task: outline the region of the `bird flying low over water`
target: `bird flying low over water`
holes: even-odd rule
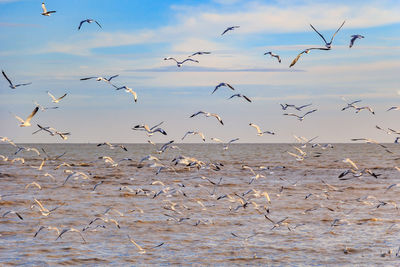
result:
[[[32,83],[30,82],[31,83],[18,84],[14,85],[12,82],[7,76],[3,70],[2,69],[2,73],[5,78],[9,83],[10,85],[8,86],[12,89],[16,89],[16,87],[29,85]]]
[[[194,117],[200,114],[204,114],[207,118],[208,117],[212,116],[215,117],[223,126],[224,124],[220,116],[214,113],[204,112],[205,111],[200,111],[190,116],[190,118]]]
[[[82,20],[79,25],[78,28],[79,31],[80,29],[85,22],[90,24],[91,23],[95,22],[101,29],[102,27],[96,20],[90,19],[85,19],[87,20]]]
[[[41,13],[41,15],[46,16],[50,16],[51,13],[56,13],[56,11],[47,11],[46,7],[44,2],[42,2],[42,7],[43,13]]]
[[[132,130],[143,130],[147,132],[148,136],[152,136],[155,132],[159,132],[164,135],[167,135],[166,131],[161,128],[158,127],[159,126],[164,122],[162,122],[150,128],[149,127],[149,126],[145,124],[137,125],[132,128]],[[157,126],[158,128],[156,128]]]
[[[360,35],[352,35],[351,38],[349,46],[350,49],[354,44],[355,40],[364,38],[364,36]]]
[[[179,61],[172,57],[167,57],[163,59],[166,60],[172,60],[176,62],[177,66],[177,67],[181,67],[183,64],[184,63],[187,61],[196,62],[194,63],[199,63],[199,61],[189,58],[186,59],[182,61]]]
[[[272,56],[270,57],[274,57],[277,58],[278,62],[281,63],[281,59],[280,56],[271,52],[267,52],[263,54],[266,55],[268,54]]]
[[[235,94],[233,95],[227,99],[230,99],[234,97],[241,97],[248,101],[248,102],[252,102],[248,97],[242,94]]]
[[[301,55],[305,53],[306,54],[310,53],[311,50],[330,50],[330,48],[310,48],[306,49],[298,54],[296,58],[292,61],[289,67],[291,67],[296,64],[296,63],[299,59],[301,56]]]
[[[326,40],[323,35],[318,32],[313,26],[313,25],[310,24],[311,28],[322,38],[325,43],[325,45],[329,50],[331,47],[331,45],[333,40],[335,36],[345,23],[345,20],[338,29],[333,35],[329,43]]]
[[[213,91],[212,94],[220,88],[220,87],[225,86],[231,89],[231,90],[235,90],[229,83],[225,83],[223,82],[219,84],[218,84]]]
[[[253,123],[249,123],[250,126],[254,127],[257,131],[257,135],[260,136],[264,135],[265,133],[269,134],[274,135],[276,134],[273,132],[267,131],[263,131],[265,132],[261,131],[261,130],[259,126]]]
[[[55,103],[57,103],[68,94],[66,93],[62,96],[56,99],[48,90],[47,93],[52,99],[52,102]]]
[[[221,35],[222,36],[223,35],[227,32],[236,29],[234,28],[238,28],[241,26],[233,26],[226,28]]]
[[[24,120],[17,116],[14,117],[16,117],[19,122],[20,120],[20,127],[26,127],[31,126],[30,122],[32,118],[37,112],[39,109],[39,107],[35,107],[35,108],[32,112],[27,118],[28,119]]]

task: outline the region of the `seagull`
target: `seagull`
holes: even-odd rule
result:
[[[230,99],[234,97],[241,97],[245,99],[246,100],[251,103],[252,101],[246,96],[242,94],[235,94],[228,98],[229,99]]]
[[[223,35],[227,32],[236,29],[234,28],[238,28],[241,26],[233,26],[226,28],[221,35],[222,36]]]
[[[400,106],[394,106],[390,108],[386,111],[396,110],[400,110]]]
[[[212,116],[215,117],[223,126],[224,124],[220,116],[214,113],[204,112],[205,111],[200,111],[196,113],[195,113],[190,116],[190,118],[194,117],[200,114],[204,114],[207,118],[208,117]]]
[[[356,107],[355,110],[356,108],[356,113],[358,113],[362,110],[365,110],[363,109],[370,111],[374,116],[375,114],[375,113],[372,108],[368,106],[363,106],[365,107]]]
[[[122,145],[113,145],[108,142],[103,142],[105,143],[100,143],[96,146],[99,147],[105,145],[106,145],[111,149],[117,148],[118,147],[126,151],[128,151],[126,147]]]
[[[298,114],[290,113],[285,113],[282,115],[293,116],[294,116],[298,118],[300,120],[298,121],[303,121],[306,115],[310,114],[318,110],[316,109],[306,112],[303,116],[296,115]]]
[[[82,81],[92,79],[96,79],[96,81],[103,81],[110,84],[116,88],[118,88],[115,85],[111,84],[111,80],[114,78],[118,77],[120,75],[115,75],[113,76],[109,77],[111,78],[97,77],[91,77],[81,78],[80,80]]]
[[[280,56],[271,52],[267,52],[263,54],[266,55],[268,54],[272,56],[270,57],[274,57],[277,58],[278,62],[281,63],[281,59]]]
[[[130,93],[133,95],[135,103],[136,101],[137,103],[137,93],[130,88],[126,86],[123,86],[115,89],[118,90],[125,89],[125,92]]]
[[[229,148],[229,146],[230,144],[239,140],[239,138],[237,138],[230,140],[223,148],[223,150],[228,150]]]
[[[46,7],[44,2],[42,2],[42,5],[43,13],[41,13],[41,15],[46,16],[50,16],[51,13],[56,13],[56,11],[47,11]]]
[[[67,232],[77,232],[81,237],[85,244],[86,242],[86,241],[83,236],[80,232],[80,231],[74,228],[65,228],[65,230],[64,228],[58,236],[56,240],[59,240],[57,239],[61,238],[61,236]]]
[[[58,106],[52,107],[45,107],[41,105],[35,101],[34,100],[34,104],[39,107],[40,110],[43,111],[50,109],[55,109],[59,108]]]
[[[257,130],[257,135],[260,136],[261,136],[266,133],[268,134],[275,135],[275,133],[268,131],[266,131],[262,132],[259,126],[255,124],[251,123],[249,125],[253,127]]]
[[[37,112],[39,109],[39,107],[35,107],[35,108],[32,112],[27,118],[25,121],[19,117],[15,115],[16,119],[20,121],[20,127],[26,127],[31,126],[30,122],[32,118]]]
[[[223,83],[225,82],[218,84],[213,91],[212,94],[217,90],[218,90],[219,87],[224,86],[225,86],[233,90],[236,90],[228,83]]]
[[[186,136],[190,134],[192,135],[196,135],[196,134],[200,136],[204,142],[206,141],[205,138],[204,134],[202,132],[194,131],[190,131],[186,132],[184,136],[183,136],[181,140],[183,140]]]
[[[171,146],[172,143],[174,143],[174,140],[172,140],[164,144],[160,147],[161,148],[157,150],[157,154],[158,153],[160,154],[166,151],[166,149],[175,147],[176,146]]]
[[[196,52],[189,56],[190,57],[194,56],[199,55],[211,54],[211,52],[206,52],[198,51],[200,52]]]
[[[335,36],[345,23],[345,20],[340,27],[338,29],[333,35],[329,43],[326,41],[322,34],[320,34],[310,23],[311,28],[322,38],[325,43],[326,48],[330,49],[331,47],[332,42]]]
[[[91,23],[95,22],[101,29],[103,27],[95,20],[91,19],[87,19],[82,21],[81,21],[79,25],[78,30],[80,30],[80,29],[82,25],[82,24],[86,22],[90,24]]]
[[[48,90],[47,93],[52,99],[52,102],[55,103],[57,103],[68,94],[66,93],[62,96],[56,99]]]
[[[176,62],[177,66],[177,67],[181,67],[186,61],[190,61],[194,62],[199,63],[199,61],[189,58],[186,59],[182,61],[179,61],[172,57],[166,57],[168,58],[164,58],[164,60],[174,60]]]
[[[9,83],[10,84],[9,86],[11,89],[15,89],[20,86],[24,86],[32,84],[30,83],[32,82],[28,83],[14,85],[12,82],[7,76],[3,70],[2,69],[2,73],[5,78]]]
[[[301,55],[305,53],[306,54],[310,53],[311,50],[330,50],[330,48],[310,48],[306,49],[298,54],[296,58],[292,61],[289,67],[291,67],[296,64],[296,63],[299,59],[301,56]]]
[[[38,231],[34,234],[34,238],[38,235],[41,230],[45,229],[50,230],[55,230],[59,236],[60,234],[60,232],[58,228],[56,227],[49,226],[45,227],[46,226],[41,226]]]
[[[350,48],[353,46],[356,39],[361,39],[365,37],[361,35],[352,35],[351,38],[350,42],[349,47]]]
[[[149,126],[145,124],[137,125],[132,128],[132,130],[145,130],[147,132],[148,136],[152,136],[155,132],[159,132],[164,135],[167,135],[166,131],[161,128],[155,128],[157,127],[163,123],[162,121],[161,123],[160,123],[156,125],[151,128],[149,128]]]
[[[347,104],[347,106],[343,108],[342,107],[342,111],[343,111],[350,108],[357,108],[357,106],[353,105],[360,102],[361,102],[361,100],[351,101],[353,102],[348,102],[348,100],[346,100],[343,96],[342,98]]]

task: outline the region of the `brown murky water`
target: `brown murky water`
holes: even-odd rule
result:
[[[7,162],[0,160],[0,265],[142,265],[155,264],[192,265],[320,265],[400,265],[400,258],[396,254],[400,245],[400,213],[396,206],[400,200],[400,186],[387,189],[390,185],[400,183],[400,172],[393,167],[400,166],[400,146],[388,145],[393,154],[374,144],[337,144],[333,149],[302,148],[310,156],[302,161],[297,161],[285,151],[297,152],[290,144],[233,144],[225,152],[220,145],[178,145],[181,150],[169,150],[159,156],[152,145],[127,145],[128,152],[94,145],[41,145],[25,144],[26,147],[44,148],[51,158],[66,152],[59,160],[47,160],[40,171],[38,168],[46,154],[38,156],[33,152],[22,151],[15,155],[16,148],[9,145],[0,145],[0,153],[8,158]],[[173,166],[171,160],[178,155],[194,157],[204,162],[222,163],[221,170],[189,168],[177,165],[175,170],[162,170],[157,176],[155,167],[137,168],[139,160],[149,154],[158,157],[163,165]],[[350,166],[342,161],[348,157],[361,168],[368,168],[381,176],[377,179],[367,174],[359,178],[339,180],[338,175]],[[71,228],[79,230],[66,232],[59,238],[56,230],[44,228],[34,237],[41,226],[57,227],[59,231]],[[119,162],[115,168],[98,157],[109,156],[116,162],[127,157],[133,159]],[[255,172],[265,176],[251,182],[253,175],[250,170],[241,168],[242,163],[252,167]],[[88,176],[75,174],[63,185],[69,174],[67,170],[83,173]],[[24,157],[25,164],[10,161],[17,157]],[[128,235],[140,246],[141,250],[130,241]],[[259,166],[272,167],[263,172]],[[55,168],[64,162],[70,165]],[[35,181],[40,187],[33,185],[25,187]],[[23,219],[14,214],[7,211],[17,212]],[[262,192],[267,192],[271,202],[266,197]],[[42,204],[42,209],[35,199]]]

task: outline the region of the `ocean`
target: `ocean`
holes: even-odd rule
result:
[[[125,144],[127,151],[117,147],[112,149],[94,144],[19,144],[19,146],[37,148],[40,155],[33,151],[21,151],[16,155],[17,148],[8,144],[0,144],[0,192],[0,265],[88,265],[93,266],[114,265],[118,266],[137,265],[206,265],[221,266],[244,265],[292,266],[307,265],[347,265],[351,266],[400,265],[400,259],[397,255],[400,245],[400,215],[397,205],[400,200],[400,171],[395,168],[400,166],[400,145],[386,144],[387,148],[374,144],[333,144],[333,148],[298,144],[232,144],[225,151],[222,144],[177,144],[160,155],[156,151],[162,144]],[[344,159],[350,159],[360,171],[367,167],[376,177],[366,173],[359,177],[349,174],[339,179],[339,175],[352,166]],[[176,164],[173,160],[180,156],[195,158],[198,164]],[[287,152],[301,155],[294,145],[304,153],[304,159],[298,160]],[[149,155],[155,156],[157,160],[140,160]],[[160,165],[166,167],[156,174]],[[11,160],[19,157],[25,162]]]

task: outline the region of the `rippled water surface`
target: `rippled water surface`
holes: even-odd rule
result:
[[[400,182],[400,172],[394,168],[400,165],[400,146],[388,145],[389,153],[376,144],[338,144],[331,148],[300,148],[308,154],[303,161],[298,161],[286,152],[300,153],[288,144],[232,144],[227,151],[220,145],[176,145],[181,149],[172,149],[157,155],[155,147],[149,144],[127,146],[128,152],[118,148],[98,147],[94,144],[74,145],[24,144],[25,147],[36,147],[41,153],[40,157],[33,151],[22,151],[15,155],[16,147],[0,144],[0,153],[9,159],[0,162],[0,265],[146,265],[150,264],[163,265],[253,265],[400,265],[400,258],[396,254],[400,245],[400,214],[397,206],[400,200],[400,186],[387,187]],[[352,166],[342,160],[349,157],[360,169],[369,168],[378,178],[366,174],[358,178],[339,180],[338,175]],[[221,168],[205,165],[201,168],[173,165],[172,159],[179,155],[193,157],[207,164],[212,162]],[[156,174],[157,168],[148,167],[151,162],[144,161],[140,166],[138,161],[150,154],[159,158],[161,164],[174,167]],[[78,230],[65,232],[58,240],[57,230],[44,228],[34,237],[41,226]],[[109,156],[119,165],[113,166],[101,156]],[[10,161],[18,157],[25,158],[25,163]],[[241,168],[242,164],[249,166],[256,172]],[[50,158],[39,168],[44,157]],[[66,151],[64,157],[54,159]],[[57,167],[64,162],[69,165]],[[270,169],[259,169],[260,165]]]

